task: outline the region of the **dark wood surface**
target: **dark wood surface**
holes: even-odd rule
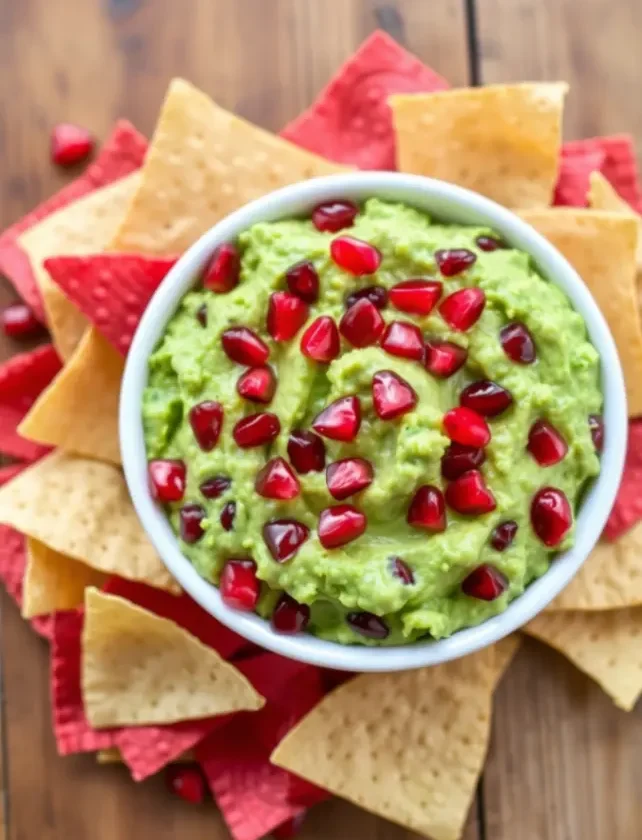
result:
[[[565,78],[572,83],[566,131],[569,138],[632,129],[642,141],[642,110],[637,89],[642,73],[642,52],[639,48],[642,8],[637,0],[373,0],[0,0],[0,224],[7,225],[65,181],[48,163],[47,148],[49,125],[66,119],[85,124],[104,137],[116,116],[126,116],[149,135],[168,79],[181,74],[203,88],[221,104],[275,131],[304,108],[343,60],[377,26],[388,31],[456,85],[512,80]],[[638,840],[642,835],[642,709],[625,716],[598,689],[556,654],[529,640],[519,654],[497,695],[492,747],[483,780],[469,818],[465,840]],[[0,772],[2,817],[0,836],[17,840],[136,840],[140,837],[226,840],[227,832],[213,805],[197,809],[167,795],[160,778],[135,786],[121,766],[98,766],[91,756],[58,759],[51,733],[46,645],[21,620],[15,607],[2,595],[1,631],[3,712]],[[337,800],[312,810],[302,840],[408,840],[416,836]],[[1,359],[18,349],[0,340]],[[0,306],[13,295],[2,288]]]

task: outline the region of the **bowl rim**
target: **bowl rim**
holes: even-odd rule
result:
[[[623,375],[615,344],[605,320],[584,282],[557,249],[518,215],[487,198],[462,187],[416,175],[382,172],[357,172],[317,178],[287,186],[247,204],[218,222],[188,249],[167,274],[144,313],[131,344],[122,380],[119,410],[119,433],[124,474],[137,516],[169,572],[197,603],[222,623],[257,645],[287,657],[323,667],[359,672],[387,672],[436,665],[477,651],[517,630],[545,608],[573,578],[599,538],[615,498],[624,465],[628,423]],[[476,626],[465,628],[444,639],[420,641],[398,646],[352,646],[324,640],[309,634],[285,635],[274,632],[268,621],[255,614],[232,610],[222,602],[218,588],[200,576],[181,551],[162,509],[153,502],[147,486],[147,464],[142,425],[142,393],[147,381],[147,361],[183,295],[190,289],[216,245],[233,239],[254,223],[305,214],[319,203],[340,197],[361,202],[371,197],[403,202],[455,223],[484,225],[495,229],[508,243],[530,254],[545,277],[563,289],[585,321],[591,341],[600,354],[605,438],[599,475],[585,495],[576,518],[575,546],[558,556],[544,575],[535,581],[501,613]]]

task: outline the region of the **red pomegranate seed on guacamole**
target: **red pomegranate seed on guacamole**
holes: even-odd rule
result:
[[[382,640],[386,638],[389,634],[389,629],[383,619],[369,612],[352,612],[347,614],[346,621],[354,631],[368,638]]]
[[[6,307],[2,312],[2,327],[3,331],[8,337],[16,339],[24,339],[33,337],[43,331],[43,326],[37,319],[33,311],[27,304],[21,303],[16,303]]]
[[[203,451],[211,451],[217,444],[222,428],[224,416],[223,406],[219,402],[213,401],[204,401],[192,407],[189,413],[189,422],[199,446]]]
[[[482,474],[477,470],[470,470],[449,484],[446,489],[445,496],[447,505],[460,514],[476,516],[493,511],[496,507],[496,502],[492,493],[486,485]]]
[[[439,378],[448,378],[458,371],[467,361],[468,354],[467,350],[451,342],[446,341],[428,340],[425,344],[425,351],[424,364],[427,370],[433,375]]]
[[[299,603],[285,592],[277,603],[271,617],[271,624],[274,630],[281,633],[290,634],[294,634],[305,630],[310,618],[310,608],[308,605]]]
[[[446,528],[446,514],[444,497],[440,489],[431,485],[425,485],[418,488],[413,497],[407,512],[407,522],[413,527],[433,532],[443,532]]]
[[[544,487],[535,494],[532,501],[530,513],[533,530],[542,543],[548,547],[555,547],[561,543],[570,530],[573,521],[571,507],[565,494],[561,490],[551,487]]]
[[[374,475],[373,467],[368,461],[362,458],[348,458],[333,462],[327,467],[326,474],[327,487],[331,495],[338,500],[343,500],[367,488],[372,483]]]
[[[471,409],[485,417],[496,417],[509,408],[513,401],[510,392],[495,382],[488,380],[479,380],[466,387],[460,395],[460,405]]]
[[[257,493],[265,498],[280,500],[290,500],[296,497],[300,491],[300,485],[289,464],[282,458],[278,457],[269,461],[258,473],[255,480],[255,489]]]
[[[172,792],[184,800],[192,804],[201,804],[205,799],[207,790],[205,780],[201,771],[197,767],[174,765],[170,765],[165,768],[165,780],[167,788]]]
[[[235,245],[231,243],[223,243],[215,249],[204,271],[202,283],[203,287],[215,293],[227,293],[237,286],[240,278],[240,255]]]
[[[185,462],[177,459],[155,459],[148,462],[148,474],[150,491],[154,499],[160,502],[165,503],[180,501],[184,495],[186,486],[187,470]]]
[[[252,367],[242,375],[237,382],[237,391],[240,396],[245,399],[252,402],[267,404],[271,401],[274,395],[276,387],[276,378],[272,369],[268,366]]]
[[[219,590],[223,601],[228,607],[245,611],[253,611],[258,602],[260,593],[260,582],[257,577],[256,570],[256,565],[252,559],[230,559],[225,564],[221,573],[219,584]]]
[[[481,467],[485,461],[485,452],[483,448],[467,446],[453,442],[447,447],[441,460],[441,473],[442,477],[450,481],[454,480],[467,471]]]
[[[340,398],[329,405],[314,419],[312,426],[315,431],[327,438],[344,442],[350,442],[357,436],[361,423],[361,410],[359,398],[354,396]]]
[[[435,261],[441,274],[446,277],[452,277],[460,274],[472,266],[477,261],[477,255],[473,252],[467,249],[460,248],[458,249],[444,249],[436,251],[434,255]]]
[[[536,348],[535,343],[531,334],[527,327],[521,322],[514,322],[504,326],[500,332],[500,341],[506,355],[513,361],[519,364],[532,364],[536,359]]]
[[[278,435],[280,431],[280,422],[278,417],[274,414],[266,412],[250,415],[241,419],[236,423],[233,429],[233,437],[237,445],[242,448],[248,448],[260,446],[272,442]]]
[[[302,336],[300,346],[302,353],[315,361],[328,364],[340,355],[340,338],[337,326],[333,319],[328,316],[321,316],[311,323]]]
[[[485,446],[491,441],[491,432],[484,418],[479,413],[463,406],[459,406],[450,410],[444,415],[443,422],[444,431],[453,442],[468,446],[480,448]]]
[[[242,365],[253,366],[265,365],[269,356],[269,349],[259,336],[251,330],[245,327],[235,327],[227,330],[221,336],[222,345],[225,352],[231,360]]]
[[[303,524],[293,519],[281,519],[268,522],[263,526],[263,539],[274,560],[278,562],[286,562],[294,557],[303,543],[308,539],[309,529]]]
[[[330,248],[330,254],[332,259],[338,267],[355,276],[362,276],[371,274],[377,271],[382,261],[382,254],[376,247],[362,240],[349,236],[340,236],[331,241]]]
[[[488,252],[492,252],[506,247],[505,243],[494,237],[483,235],[476,238],[476,245],[483,251]]]
[[[232,501],[226,503],[221,512],[219,519],[221,525],[225,531],[231,531],[233,528],[236,512],[236,502]]]
[[[205,498],[212,499],[219,498],[233,484],[230,477],[219,475],[211,478],[207,479],[200,484],[199,489],[202,494]]]
[[[604,429],[602,417],[596,414],[589,415],[588,423],[589,421],[589,428],[594,446],[597,452],[600,453],[603,451],[604,437]]]
[[[203,536],[204,530],[202,526],[202,522],[206,516],[205,509],[199,504],[195,503],[191,503],[183,506],[179,512],[180,534],[182,540],[187,543],[195,543]]]
[[[91,133],[80,126],[68,123],[59,123],[52,129],[50,141],[50,150],[52,162],[63,167],[71,166],[84,160],[93,152],[95,141]]]
[[[434,308],[442,294],[443,286],[440,281],[426,280],[418,278],[400,282],[391,288],[389,292],[389,298],[392,305],[397,309],[404,312],[421,316],[428,315]]]
[[[354,305],[357,301],[366,298],[379,310],[385,309],[388,303],[388,293],[384,287],[375,285],[365,287],[352,293],[345,298],[345,308],[348,309]]]
[[[482,564],[471,572],[463,581],[461,585],[462,590],[467,596],[486,601],[492,601],[501,596],[508,587],[508,582],[504,575],[491,565],[486,564]]]
[[[344,338],[354,347],[361,348],[375,344],[381,336],[385,327],[385,323],[378,309],[366,298],[362,298],[346,311],[342,317],[339,325],[339,329]]]
[[[391,371],[385,370],[374,374],[372,381],[373,404],[377,416],[383,420],[393,420],[413,410],[417,403],[417,394],[407,381]]]
[[[527,449],[539,465],[543,467],[553,466],[563,460],[568,451],[567,443],[554,426],[548,422],[540,419],[533,424],[529,431]]]
[[[296,429],[291,432],[287,446],[288,456],[295,470],[300,474],[306,474],[310,472],[321,472],[325,466],[325,445],[322,438],[310,431]]]
[[[208,312],[206,304],[202,304],[196,312],[196,317],[199,323],[202,327],[206,327],[208,319]]]
[[[421,361],[424,355],[424,342],[420,329],[413,324],[400,321],[394,321],[389,323],[384,332],[381,341],[381,347],[391,355]]]
[[[312,222],[317,229],[322,232],[329,232],[334,233],[338,231],[352,226],[359,211],[358,206],[352,202],[336,200],[320,204],[312,211]]]
[[[482,289],[475,287],[458,290],[451,294],[443,300],[439,307],[439,312],[446,323],[454,330],[464,332],[470,329],[477,321],[483,312],[486,301],[485,294]]]
[[[310,304],[317,301],[319,294],[319,276],[313,264],[309,261],[302,261],[292,266],[285,274],[286,283],[290,292],[298,297],[303,301]]]
[[[319,539],[324,548],[329,549],[340,547],[356,539],[364,533],[367,523],[366,516],[351,505],[344,504],[330,507],[323,510],[320,515],[318,525],[318,533]]]
[[[391,568],[393,576],[399,579],[404,585],[411,585],[415,583],[414,575],[412,570],[404,560],[399,557],[390,557],[391,564]]]
[[[491,545],[496,551],[503,552],[511,545],[518,531],[518,523],[512,520],[508,520],[499,524],[492,532],[490,540]]]
[[[275,341],[290,341],[301,328],[307,319],[309,311],[308,306],[302,299],[289,292],[275,292],[270,297],[267,316],[267,331]]]

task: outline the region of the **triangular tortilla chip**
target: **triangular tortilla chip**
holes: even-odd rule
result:
[[[545,210],[524,211],[519,214],[555,245],[574,267],[587,285],[606,320],[614,337],[622,364],[626,383],[629,415],[634,416],[642,413],[642,333],[636,283],[636,254],[638,231],[635,220],[615,213],[572,208],[554,208]]]
[[[60,610],[70,610],[82,605],[84,598],[84,590],[90,586],[101,587],[107,579],[106,575],[82,563],[52,549],[37,540],[27,537],[27,562],[23,587],[22,617],[27,618],[48,614]]]
[[[28,256],[43,298],[47,321],[56,348],[63,359],[67,360],[72,354],[87,326],[87,320],[52,281],[43,265],[45,259],[58,254],[71,255],[89,254],[104,250],[113,237],[140,177],[138,173],[134,173],[108,186],[104,187],[50,215],[20,237],[19,244]]]
[[[111,465],[54,452],[23,472],[0,490],[0,521],[44,543],[51,548],[97,570],[176,592],[177,586],[163,565],[144,532],[134,511],[122,473],[119,469]]]
[[[92,327],[87,332],[68,363],[38,399],[20,425],[19,432],[25,438],[53,446],[74,454],[91,457],[116,464],[121,463],[118,430],[118,407],[120,386],[124,365],[123,357]]]
[[[568,88],[564,83],[524,83],[459,89],[445,92],[393,96],[389,100],[393,112],[397,146],[397,166],[399,170],[441,179],[477,191],[508,207],[537,207],[550,205],[557,178],[564,98]]]
[[[170,85],[142,171],[142,180],[113,244],[113,250],[160,255],[174,255],[182,252],[214,224],[233,210],[277,188],[313,177],[347,171],[345,167],[330,162],[269,133],[222,109],[205,94],[181,79],[174,79]]]
[[[327,695],[301,722],[288,733],[271,756],[272,762],[374,813],[437,840],[457,840],[460,836],[485,758],[490,732],[491,704],[494,689],[518,646],[517,637],[511,637],[478,653],[442,665],[405,672],[360,675]]]
[[[543,613],[523,628],[525,632],[548,644],[564,655],[581,670],[598,683],[620,708],[630,712],[642,692],[642,606],[629,609],[590,613],[578,612]]]
[[[98,728],[132,724],[136,725],[170,723],[246,710],[255,711],[264,706],[264,699],[256,692],[247,678],[212,649],[206,646],[182,628],[119,597],[105,594],[90,588],[85,594],[85,618],[82,640],[82,689],[85,710],[91,725]]]

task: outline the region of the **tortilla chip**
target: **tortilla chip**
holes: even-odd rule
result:
[[[592,613],[574,612],[550,614],[541,614],[524,628],[525,632],[548,644],[564,655],[581,670],[598,683],[620,708],[630,712],[642,692],[642,607],[636,607],[631,609]]]
[[[163,565],[144,532],[133,509],[122,473],[119,469],[111,465],[54,452],[23,472],[0,490],[0,521],[40,541],[49,547],[98,571],[148,583],[159,588],[176,592],[177,586]]]
[[[106,749],[97,751],[96,756],[96,760],[98,764],[104,764],[123,763],[123,759],[120,750],[117,748]],[[184,754],[173,760],[170,764],[180,764],[193,763],[195,760],[194,752],[190,750]]]
[[[124,359],[96,329],[90,328],[70,360],[46,390],[42,393],[20,425],[18,431],[24,438],[53,446],[77,455],[90,457],[115,464],[121,463],[118,430],[118,406],[121,380],[124,366]]]
[[[524,83],[459,89],[431,94],[416,94],[393,96],[389,100],[393,112],[397,143],[397,168],[402,171],[438,178],[479,192],[508,207],[537,207],[550,205],[557,179],[560,149],[563,105],[568,86],[564,83]]]
[[[590,187],[588,197],[590,207],[597,210],[605,210],[620,213],[635,219],[638,226],[638,242],[636,256],[637,266],[638,300],[642,307],[642,216],[635,212],[627,202],[621,198],[609,181],[600,172],[593,172],[590,176]]]
[[[614,337],[622,364],[626,384],[629,416],[642,415],[642,331],[636,285],[636,254],[638,231],[635,220],[611,212],[568,208],[554,208],[545,210],[524,211],[520,215],[555,245],[576,269],[590,290],[607,322]]]
[[[486,754],[490,732],[491,707],[493,691],[518,646],[517,637],[511,637],[472,656],[428,668],[404,672],[360,675],[331,692],[283,739],[270,758],[272,762],[372,812],[437,840],[456,840],[460,837]]]
[[[134,724],[138,725],[168,723],[202,718],[244,710],[255,711],[261,708],[265,701],[254,689],[246,677],[211,649],[174,623],[140,608],[124,599],[89,588],[85,596],[85,620],[82,639],[82,686],[85,709],[90,723],[97,728]]]
[[[139,180],[139,173],[134,173],[110,185],[97,190],[52,214],[23,234],[17,242],[28,256],[43,299],[47,321],[55,346],[61,357],[66,360],[72,355],[88,324],[87,320],[52,281],[43,265],[44,260],[55,255],[78,255],[94,253],[105,249],[114,234]]]
[[[271,134],[222,109],[203,93],[182,79],[174,79],[170,85],[142,171],[142,180],[113,244],[113,250],[156,255],[174,255],[187,249],[198,237],[230,212],[277,188],[313,177],[347,171],[345,167],[330,162]]]
[[[70,610],[82,605],[84,598],[84,590],[89,586],[101,587],[105,582],[108,576],[50,548],[46,545],[32,538],[27,538],[27,562],[23,590],[22,617],[27,618],[48,614],[60,610]]]

